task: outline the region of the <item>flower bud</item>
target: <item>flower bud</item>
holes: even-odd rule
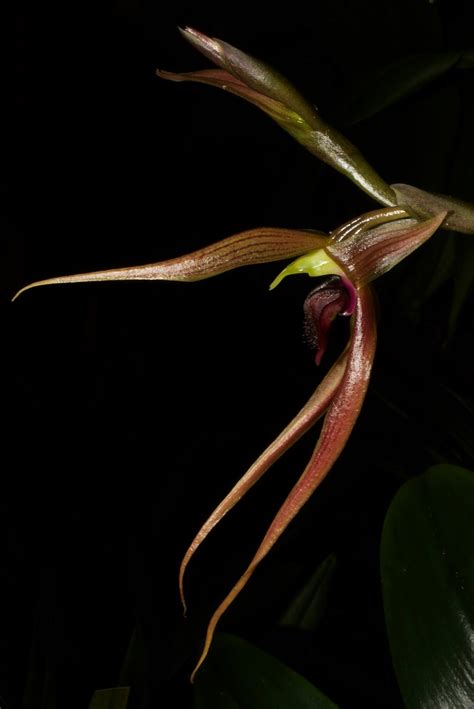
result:
[[[256,105],[267,113],[286,131],[314,155],[349,178],[373,198],[385,205],[394,205],[396,200],[395,193],[373,169],[355,146],[342,135],[323,121],[314,107],[278,72],[261,61],[218,39],[209,37],[190,27],[180,31],[190,43],[220,68],[187,73],[175,73],[157,70],[157,76],[175,81],[195,81],[219,87],[243,98]]]

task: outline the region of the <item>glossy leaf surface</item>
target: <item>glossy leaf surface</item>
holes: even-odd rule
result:
[[[389,509],[384,526],[381,549],[381,566],[386,620],[394,666],[404,700],[409,708],[427,707],[448,709],[471,706],[474,693],[473,629],[474,625],[474,473],[456,466],[438,465],[405,484],[398,492]]]

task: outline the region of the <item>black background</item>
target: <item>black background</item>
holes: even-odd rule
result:
[[[388,182],[406,182],[473,200],[472,69],[442,78],[372,118],[356,124],[351,120],[358,96],[379,67],[417,52],[473,48],[469,2],[314,2],[310,7],[219,6],[117,0],[106,3],[76,3],[57,8],[19,3],[4,27],[9,40],[6,67],[1,249],[3,440],[0,555],[0,692],[7,708],[19,706],[27,677],[33,636],[40,667],[46,664],[58,707],[84,707],[95,688],[114,685],[136,621],[144,635],[145,659],[137,673],[141,706],[160,706],[160,696],[172,689],[176,706],[191,704],[188,675],[201,643],[207,617],[245,565],[315,443],[312,433],[284,458],[211,537],[188,569],[189,619],[182,621],[176,585],[178,563],[199,525],[240,475],[304,402],[320,379],[302,335],[302,302],[309,287],[306,279],[292,279],[270,294],[267,287],[280,265],[254,267],[195,284],[145,283],[83,285],[38,289],[11,305],[8,299],[27,282],[62,274],[152,262],[176,256],[254,225],[330,229],[374,205],[349,182],[316,161],[254,107],[209,87],[164,82],[154,75],[157,67],[180,72],[209,66],[178,34],[177,25],[192,25],[262,58],[293,80],[329,121],[344,131]],[[456,436],[468,425],[467,408],[472,392],[472,317],[465,307],[453,337],[445,339],[453,284],[450,280],[422,305],[423,282],[414,259],[380,282],[380,340],[372,386],[353,438],[329,477],[226,616],[221,626],[261,645],[309,678],[342,706],[401,706],[385,636],[378,570],[378,544],[385,511],[403,479],[440,460],[473,465]],[[276,628],[285,605],[316,566],[330,553],[336,554],[337,566],[326,616],[317,634],[309,638]],[[323,373],[348,332],[339,324]]]

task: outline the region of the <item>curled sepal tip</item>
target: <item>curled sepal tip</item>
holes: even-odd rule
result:
[[[13,301],[27,290],[38,286],[105,281],[136,280],[162,280],[190,282],[205,279],[239,267],[287,259],[298,255],[327,243],[328,239],[324,234],[307,231],[273,228],[262,228],[242,232],[199,250],[183,256],[160,262],[134,267],[115,269],[57,277],[35,282],[26,286],[14,296]]]
[[[315,450],[307,466],[275,517],[249,566],[214,613],[209,623],[203,650],[191,677],[191,682],[207,656],[217,624],[224,613],[246,584],[259,564],[266,556],[284,531],[326,476],[343,449],[354,426],[358,416],[366,393],[375,352],[376,340],[376,325],[373,298],[369,287],[358,290],[351,341],[348,352],[345,371],[328,408]]]

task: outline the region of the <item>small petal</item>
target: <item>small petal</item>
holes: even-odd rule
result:
[[[425,217],[432,216],[443,211],[447,211],[447,216],[444,223],[445,228],[464,233],[470,234],[474,234],[474,204],[444,195],[431,193],[406,184],[395,184],[391,186],[397,197],[397,203],[402,206],[406,206],[416,211],[420,216]]]
[[[325,412],[336,390],[340,383],[346,367],[347,352],[344,352],[320,383],[311,397],[296,416],[258,458],[217,507],[206,521],[197,534],[186,553],[180,566],[179,581],[180,595],[185,613],[186,607],[183,588],[183,580],[186,568],[198,548],[216,525],[237,503],[246,493],[281,456],[312,427]]]
[[[373,297],[369,287],[359,291],[354,319],[353,330],[345,373],[328,409],[314,453],[300,478],[293,488],[274,519],[255,555],[247,569],[214,613],[209,623],[204,648],[192,675],[192,680],[207,656],[217,624],[224,613],[246,584],[258,565],[267,555],[278,539],[328,473],[343,449],[356,422],[366,393],[375,352],[376,340],[376,324]]]
[[[342,241],[337,241],[337,231],[335,239],[328,244],[326,250],[332,257],[345,271],[353,282],[357,284],[366,284],[390,270],[425,242],[443,223],[446,217],[445,211],[429,220],[420,222],[416,219],[400,219],[387,223],[383,223],[373,228],[349,235]]]
[[[176,81],[187,80],[197,81],[217,86],[240,96],[257,105],[273,118],[280,126],[314,155],[345,175],[376,200],[386,205],[394,205],[396,200],[395,193],[373,169],[354,145],[338,132],[323,121],[314,107],[279,73],[264,63],[250,56],[221,40],[209,37],[191,28],[182,29],[183,36],[209,59],[220,67],[221,71],[194,72],[180,75],[161,71],[157,71],[158,76]]]
[[[63,276],[35,282],[22,289],[14,296],[13,301],[23,292],[36,286],[85,282],[131,280],[199,281],[239,267],[287,259],[327,243],[327,237],[319,233],[307,231],[272,228],[262,228],[239,233],[202,249],[180,257],[147,265]]]

